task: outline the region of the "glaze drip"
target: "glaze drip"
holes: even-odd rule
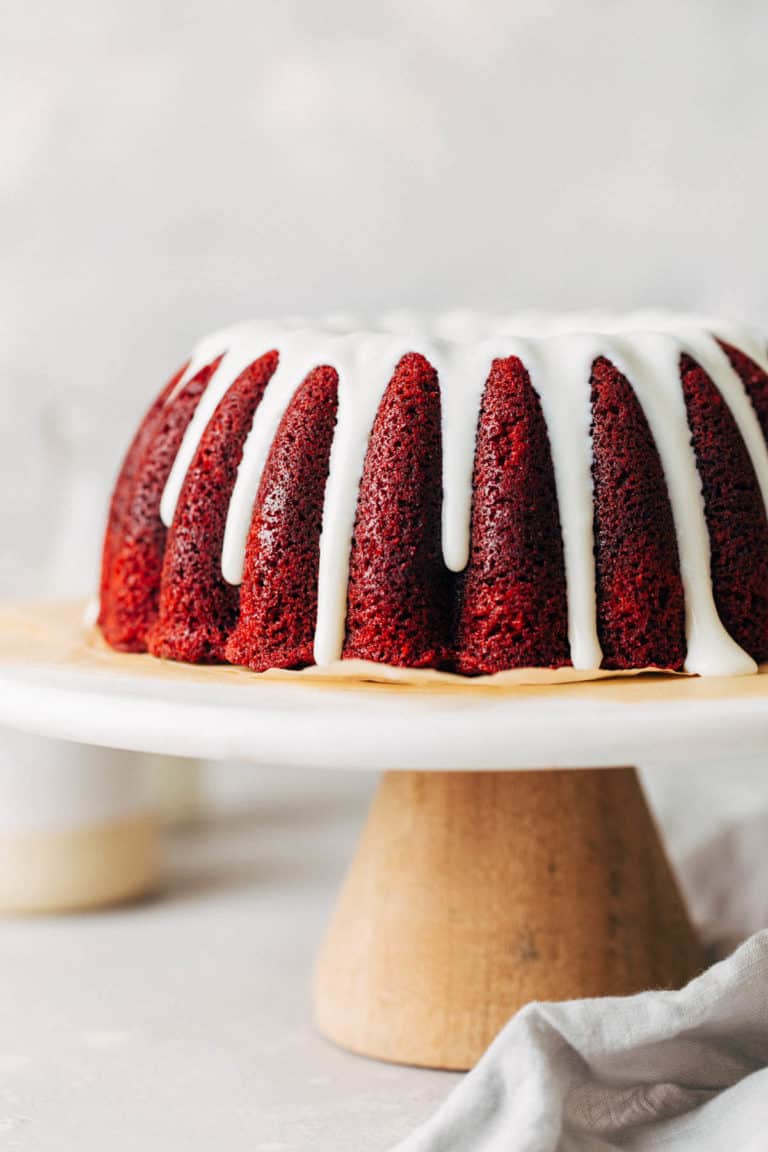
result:
[[[598,669],[602,656],[597,632],[593,512],[590,378],[593,362],[603,356],[626,376],[641,406],[658,449],[672,506],[686,606],[687,672],[736,676],[757,670],[753,659],[729,636],[718,615],[712,592],[709,539],[702,493],[680,379],[680,358],[690,355],[709,375],[731,412],[748,451],[766,508],[768,504],[768,449],[746,389],[719,342],[737,347],[768,373],[768,357],[763,339],[751,330],[702,317],[659,314],[491,317],[452,312],[428,321],[408,313],[396,313],[366,328],[353,317],[336,316],[312,325],[298,317],[279,325],[255,324],[226,329],[202,341],[166,401],[167,405],[202,368],[221,357],[184,437],[163,494],[160,516],[167,527],[172,523],[184,479],[216,406],[244,369],[267,352],[277,351],[278,365],[252,422],[227,515],[221,571],[229,584],[240,584],[251,516],[270,449],[281,420],[299,386],[314,368],[327,365],[338,373],[338,413],[323,507],[314,658],[322,666],[340,659],[344,642],[349,565],[359,489],[371,429],[381,400],[401,358],[412,351],[422,354],[438,372],[443,450],[442,550],[446,568],[461,573],[469,559],[472,505],[472,481],[477,428],[485,386],[494,360],[516,356],[524,363],[540,401],[550,443],[563,539],[571,661],[577,670]]]

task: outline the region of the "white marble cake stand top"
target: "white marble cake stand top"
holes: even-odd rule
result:
[[[631,677],[576,684],[501,687],[458,681],[409,685],[320,680],[298,674],[272,679],[231,668],[196,668],[114,653],[84,636],[81,605],[48,603],[0,607],[0,723],[41,735],[130,750],[218,759],[241,759],[263,764],[372,770],[509,769],[635,765],[757,751],[768,744],[768,673],[740,678]]]

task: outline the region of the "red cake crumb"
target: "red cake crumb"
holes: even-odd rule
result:
[[[219,358],[198,372],[168,404],[165,399],[170,393],[169,387],[150,412],[146,428],[139,433],[140,444],[120,479],[115,498],[118,522],[108,533],[104,549],[105,564],[109,564],[109,574],[104,581],[107,588],[101,610],[101,626],[105,638],[112,647],[129,652],[145,652],[147,634],[157,615],[160,582],[167,531],[160,518],[160,504],[163,492],[186,430],[202,395],[219,362]]]
[[[681,359],[681,376],[694,449],[701,480],[710,540],[712,581],[715,603],[723,625],[736,642],[758,661],[768,659],[768,523],[757,479],[748,453],[731,412],[719,391],[704,370],[685,354]]]
[[[726,343],[721,341],[721,346],[730,360],[732,366],[741,379],[753,406],[762,430],[764,438],[768,439],[768,375],[749,357],[740,350]]]
[[[484,391],[477,431],[469,563],[460,575],[447,571],[442,558],[442,451],[440,391],[435,369],[415,351],[402,357],[375,417],[363,469],[352,542],[343,656],[412,668],[436,667],[472,676],[523,667],[560,667],[570,663],[566,577],[553,461],[541,404],[524,364],[516,356],[494,360]],[[332,367],[317,367],[297,388],[269,452],[250,524],[241,590],[227,585],[220,572],[226,516],[246,438],[279,355],[271,351],[255,360],[223,397],[205,431],[185,480],[170,533],[160,521],[160,501],[186,431],[220,357],[177,391],[184,369],[173,378],[149,410],[126,455],[112,498],[102,558],[99,625],[111,647],[192,662],[227,660],[261,671],[271,667],[298,668],[313,664],[323,507],[338,407],[338,375]],[[597,625],[605,669],[684,667],[686,614],[675,527],[662,465],[641,405],[630,383],[608,359],[599,356],[592,365],[591,385]],[[709,532],[713,597],[725,629],[758,661],[768,660],[768,524],[760,487],[736,422],[713,380],[688,356],[681,357],[680,374]],[[723,341],[720,345],[746,390],[764,435],[768,438],[768,375],[748,355]]]
[[[686,653],[685,608],[674,522],[662,464],[642,408],[626,377],[604,357],[593,364],[591,382],[595,544],[598,633],[603,653],[603,668],[614,669],[652,666],[682,671]]]
[[[125,457],[114,488],[109,512],[102,556],[100,588],[100,611],[98,623],[102,630],[112,630],[112,579],[116,548],[122,536],[127,504],[130,499],[135,479],[142,457],[156,435],[162,420],[165,404],[187,368],[186,363],[171,379],[153,403],[142,421]]]
[[[343,656],[415,668],[445,666],[450,654],[450,623],[453,582],[443,563],[441,547],[442,458],[439,390],[435,370],[422,355],[411,353],[401,359],[387,388],[373,426],[361,484],[350,564],[347,627]]]
[[[300,668],[313,663],[313,645],[317,611],[319,547],[325,489],[336,417],[338,377],[335,370],[324,365],[313,370],[296,392],[282,420],[265,465],[248,538],[242,588],[239,624],[226,645],[226,660],[260,671],[273,667]]]
[[[182,487],[174,520],[168,537],[162,573],[158,616],[148,636],[148,650],[155,656],[191,663],[208,663],[222,661],[225,643],[238,618],[239,589],[225,582],[220,568],[227,513],[244,447],[257,408],[279,359],[273,350],[247,367],[223,396],[205,430]]]
[[[470,560],[461,581],[456,633],[455,667],[462,674],[492,673],[518,667],[559,667],[570,663],[565,572],[556,489],[548,437],[540,401],[519,358],[495,359],[483,396],[476,448]]]

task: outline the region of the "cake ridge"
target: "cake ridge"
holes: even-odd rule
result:
[[[702,316],[644,312],[623,316],[601,313],[553,315],[528,313],[497,317],[457,311],[428,319],[415,313],[390,314],[361,327],[355,317],[335,315],[312,324],[299,317],[280,322],[237,325],[201,340],[165,403],[169,406],[196,374],[220,357],[183,438],[162,495],[161,518],[170,527],[188,469],[215,408],[244,369],[269,351],[277,354],[277,367],[253,419],[227,512],[221,570],[228,584],[240,583],[254,502],[270,447],[292,398],[312,370],[325,365],[338,373],[338,408],[323,506],[314,655],[317,664],[330,664],[341,657],[345,634],[349,569],[360,485],[371,429],[388,384],[405,355],[420,353],[436,370],[440,395],[443,474],[442,513],[442,558],[449,572],[461,573],[469,559],[476,438],[484,392],[495,361],[517,357],[525,367],[542,407],[554,470],[564,553],[570,657],[576,669],[597,669],[603,659],[598,635],[594,529],[591,375],[594,363],[602,356],[626,377],[644,413],[660,457],[672,508],[686,602],[686,671],[702,673],[742,674],[756,670],[756,663],[725,630],[712,595],[711,554],[701,482],[694,453],[680,374],[681,357],[690,355],[712,381],[733,416],[758,481],[764,507],[768,510],[768,448],[746,386],[721,345],[726,341],[768,374],[768,348],[754,329]]]

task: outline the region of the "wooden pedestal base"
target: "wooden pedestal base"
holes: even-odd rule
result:
[[[319,959],[316,978],[316,1020],[321,1031],[342,1046],[382,1060],[449,1069],[470,1069],[514,1011],[530,1001],[627,994],[651,987],[680,987],[701,969],[702,957],[634,768],[613,769],[492,773],[393,772],[384,776]]]

